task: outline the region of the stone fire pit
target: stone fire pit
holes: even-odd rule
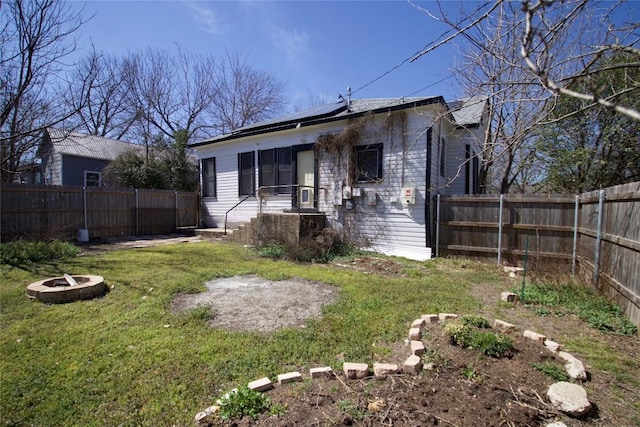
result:
[[[92,275],[77,275],[71,276],[67,274],[61,277],[50,278],[35,282],[27,286],[27,296],[38,300],[45,303],[64,303],[78,300],[91,299],[103,295],[107,289],[102,276]]]

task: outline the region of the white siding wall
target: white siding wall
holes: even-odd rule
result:
[[[341,230],[362,245],[384,253],[423,260],[431,257],[431,249],[426,247],[425,203],[426,185],[426,152],[427,130],[433,123],[435,113],[429,108],[422,108],[420,112],[412,111],[407,115],[406,130],[404,137],[401,126],[396,127],[394,131],[389,131],[386,127],[387,114],[382,114],[373,121],[367,121],[363,133],[361,144],[383,143],[383,181],[374,183],[350,183],[347,167],[349,163],[346,158],[328,160],[321,158],[319,174],[321,186],[334,190],[327,192],[326,197],[320,199],[320,209],[326,213],[330,224],[335,228]],[[401,198],[403,186],[415,188],[416,196],[414,205],[402,205]],[[352,193],[360,191],[360,195],[347,200],[342,199],[342,184],[352,187]],[[395,113],[395,123],[401,122],[400,113]]]
[[[385,119],[401,124],[403,113],[382,114],[367,120],[362,133],[361,144],[383,143],[383,181],[374,183],[351,183],[350,164],[346,152],[338,156],[325,153],[320,155],[318,177],[318,209],[325,212],[330,226],[345,233],[363,245],[384,253],[422,260],[431,258],[431,248],[426,247],[426,213],[427,194],[426,181],[427,173],[431,173],[431,194],[441,193],[464,192],[464,181],[448,187],[443,185],[446,181],[439,176],[438,143],[440,136],[445,136],[448,146],[447,177],[453,176],[461,158],[464,162],[464,147],[467,142],[455,140],[459,137],[445,120],[437,120],[439,106],[427,106],[406,111],[406,124],[393,127],[385,125]],[[321,134],[341,132],[347,122],[334,122],[326,124],[245,138],[239,141],[224,142],[197,148],[198,158],[216,157],[217,197],[203,199],[207,227],[224,227],[224,213],[242,199],[238,195],[237,155],[241,152],[254,151],[256,158],[255,182],[258,183],[257,150],[314,143]],[[250,198],[229,214],[229,223],[246,222],[260,211],[259,200]],[[263,211],[290,207],[290,199],[287,195],[269,199],[269,206],[262,206]],[[401,199],[403,186],[415,188],[415,205],[402,205]],[[431,170],[427,171],[427,130],[433,128]],[[344,186],[352,186],[352,192],[360,191],[360,195],[347,200],[342,198]]]
[[[255,158],[255,183],[257,188],[259,182],[258,171],[258,150],[264,150],[281,147],[288,147],[313,143],[321,133],[331,130],[336,130],[339,125],[335,125],[331,128],[323,127],[303,128],[245,138],[240,141],[223,142],[197,148],[197,155],[199,159],[216,157],[217,198],[209,197],[203,199],[204,218],[206,227],[223,227],[225,212],[245,197],[238,196],[238,153],[253,151]],[[228,221],[231,225],[246,222],[256,216],[261,208],[263,212],[276,211],[291,208],[291,196],[268,196],[265,206],[260,207],[260,202],[258,198],[252,197],[242,203],[228,214]]]

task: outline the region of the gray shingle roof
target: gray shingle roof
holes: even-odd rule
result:
[[[462,126],[476,125],[481,123],[483,114],[488,101],[486,97],[472,97],[454,101],[447,103],[456,124]]]
[[[138,151],[143,148],[139,145],[133,144],[118,140],[92,135],[52,128],[48,128],[47,131],[53,144],[58,152],[62,154],[96,159],[109,160],[114,160],[120,155],[130,150]]]

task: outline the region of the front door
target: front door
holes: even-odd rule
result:
[[[314,150],[309,150],[307,151],[299,151],[296,158],[297,168],[298,202],[300,208],[314,208],[314,189],[315,185],[314,162]]]

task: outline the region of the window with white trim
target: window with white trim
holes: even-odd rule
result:
[[[100,172],[92,171],[84,171],[84,186],[87,187],[100,187],[101,185],[101,174]]]

